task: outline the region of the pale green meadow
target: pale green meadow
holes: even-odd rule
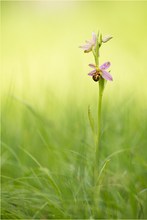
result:
[[[1,1],[1,73],[2,77],[1,84],[1,205],[1,219],[147,219],[147,214],[147,85],[147,63],[146,59],[147,43],[147,2],[142,1],[21,1]],[[93,138],[88,117],[88,107],[89,105],[95,122],[97,118],[98,84],[87,75],[90,70],[88,64],[94,62],[92,54],[83,52],[79,47],[85,40],[90,39],[93,31],[97,33],[99,29],[103,35],[112,35],[113,39],[102,47],[100,53],[100,63],[111,61],[111,73],[114,82],[107,82],[103,97],[100,166],[97,189],[93,188],[93,179],[92,175],[93,163],[95,155]],[[93,203],[93,195],[96,199]]]

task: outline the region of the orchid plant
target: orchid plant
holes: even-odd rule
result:
[[[97,166],[99,162],[99,154],[101,130],[101,117],[102,101],[103,93],[105,86],[105,82],[108,81],[113,81],[113,79],[108,69],[109,68],[111,64],[108,61],[104,63],[101,65],[99,65],[100,48],[102,45],[102,44],[107,42],[113,37],[109,36],[102,37],[102,34],[98,33],[97,36],[93,31],[92,35],[92,39],[87,41],[85,45],[80,46],[84,51],[84,53],[87,53],[92,52],[94,57],[95,63],[96,64],[89,64],[89,68],[90,66],[93,70],[88,73],[88,75],[92,77],[92,78],[96,83],[97,81],[99,86],[98,101],[98,113],[97,134],[95,134],[95,131],[93,123],[93,119],[91,115],[90,109],[89,108],[88,114],[91,127],[96,145],[95,150],[96,155],[95,160],[95,167],[97,171]]]

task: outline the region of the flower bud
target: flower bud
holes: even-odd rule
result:
[[[106,36],[102,38],[102,42],[105,43],[109,41],[111,38],[112,40],[112,36]]]

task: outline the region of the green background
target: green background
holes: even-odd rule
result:
[[[121,218],[147,218],[146,197],[146,168],[147,142],[146,138],[147,122],[147,64],[146,60],[147,42],[147,31],[146,27],[147,19],[147,2],[142,1],[29,1],[1,1],[1,21],[2,43],[1,47],[2,75],[1,95],[2,113],[2,181],[3,185],[2,204],[2,218]],[[90,70],[88,63],[94,63],[94,59],[91,53],[86,54],[78,47],[90,38],[93,31],[97,34],[98,30],[104,35],[112,35],[114,39],[103,45],[100,51],[100,63],[111,61],[111,73],[113,77],[113,82],[107,82],[103,100],[102,119],[103,126],[102,131],[101,165],[107,158],[111,158],[105,176],[102,180],[103,185],[97,208],[89,203],[90,194],[89,190],[92,184],[89,168],[92,164],[94,153],[92,134],[88,120],[87,109],[90,104],[95,123],[97,118],[98,85],[87,74]]]

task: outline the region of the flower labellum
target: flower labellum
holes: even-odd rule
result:
[[[83,49],[85,53],[87,53],[93,50],[91,49],[94,47],[95,47],[97,39],[97,37],[95,33],[93,31],[92,34],[92,39],[88,41],[86,41],[86,44],[79,47]]]
[[[106,71],[106,68],[107,70],[110,66],[111,65],[110,62],[106,62],[99,67],[99,68],[97,67],[93,64],[89,64],[90,67],[94,69],[89,73],[87,74],[90,76],[92,76],[93,80],[97,82],[98,80],[99,82],[100,77],[104,78],[106,80],[113,81],[113,79],[109,72]]]

